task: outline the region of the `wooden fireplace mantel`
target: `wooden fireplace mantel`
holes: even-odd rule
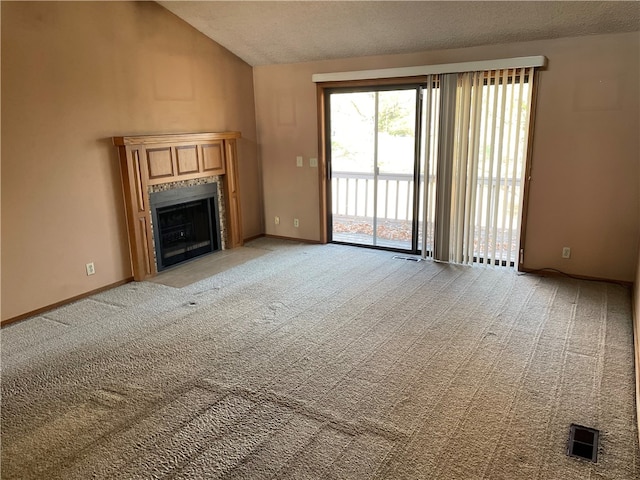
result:
[[[213,176],[221,176],[225,198],[225,206],[227,241],[226,248],[234,248],[243,245],[241,210],[239,192],[236,140],[241,136],[239,132],[169,134],[113,137],[113,144],[118,147],[134,279],[138,281],[155,276],[158,271],[154,260],[151,215],[149,204],[149,186],[153,185]]]

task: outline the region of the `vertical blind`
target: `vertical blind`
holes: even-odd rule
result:
[[[422,253],[432,252],[435,260],[467,264],[478,263],[507,266],[517,264],[525,169],[534,74],[534,67],[448,74],[430,76],[423,94],[425,113],[423,117],[423,167],[424,176]]]

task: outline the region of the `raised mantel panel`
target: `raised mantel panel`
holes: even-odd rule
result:
[[[134,150],[131,152],[132,158],[132,162],[131,166],[133,169],[133,186],[135,190],[135,196],[136,204],[138,212],[144,212],[146,209],[145,202],[145,198],[143,194],[143,186],[142,180],[143,176],[141,166],[139,155],[139,150]]]
[[[177,170],[179,175],[191,174],[199,172],[198,149],[196,145],[192,145],[190,146],[180,146],[176,147]]]
[[[212,174],[218,174],[220,175],[225,173],[223,142],[221,141],[212,144],[202,145],[203,159],[203,170]]]
[[[134,279],[138,281],[157,275],[157,268],[153,260],[153,231],[151,225],[151,213],[149,209],[149,185],[220,175],[226,197],[227,237],[226,248],[234,248],[243,245],[241,211],[238,179],[236,139],[241,137],[239,132],[223,132],[215,133],[173,134],[113,137],[113,143],[118,147],[126,209],[131,257]]]
[[[166,177],[171,177],[174,175],[174,171],[171,153],[171,150],[168,146],[163,148],[153,149],[147,149],[147,162],[149,175],[149,179],[156,179]]]

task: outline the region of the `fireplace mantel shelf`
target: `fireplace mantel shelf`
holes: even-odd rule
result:
[[[137,282],[154,276],[158,273],[153,254],[153,233],[149,203],[149,186],[220,175],[225,197],[225,211],[227,226],[227,249],[242,246],[242,223],[239,190],[236,140],[242,136],[238,132],[161,134],[113,137],[113,143],[118,149],[121,170],[127,220],[133,273],[134,278]]]
[[[211,140],[215,140],[236,139],[241,137],[240,132],[211,132],[207,133],[188,133],[166,134],[139,135],[133,136],[127,136],[113,137],[113,142],[115,146],[134,145],[143,145],[188,142],[188,143],[200,141],[207,142]]]

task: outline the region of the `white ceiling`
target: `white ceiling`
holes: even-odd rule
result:
[[[538,1],[534,2],[508,1],[487,2],[481,1],[245,1],[159,1],[163,6],[253,66],[271,64],[291,63],[383,54],[394,54],[531,40],[640,30],[640,2]]]

